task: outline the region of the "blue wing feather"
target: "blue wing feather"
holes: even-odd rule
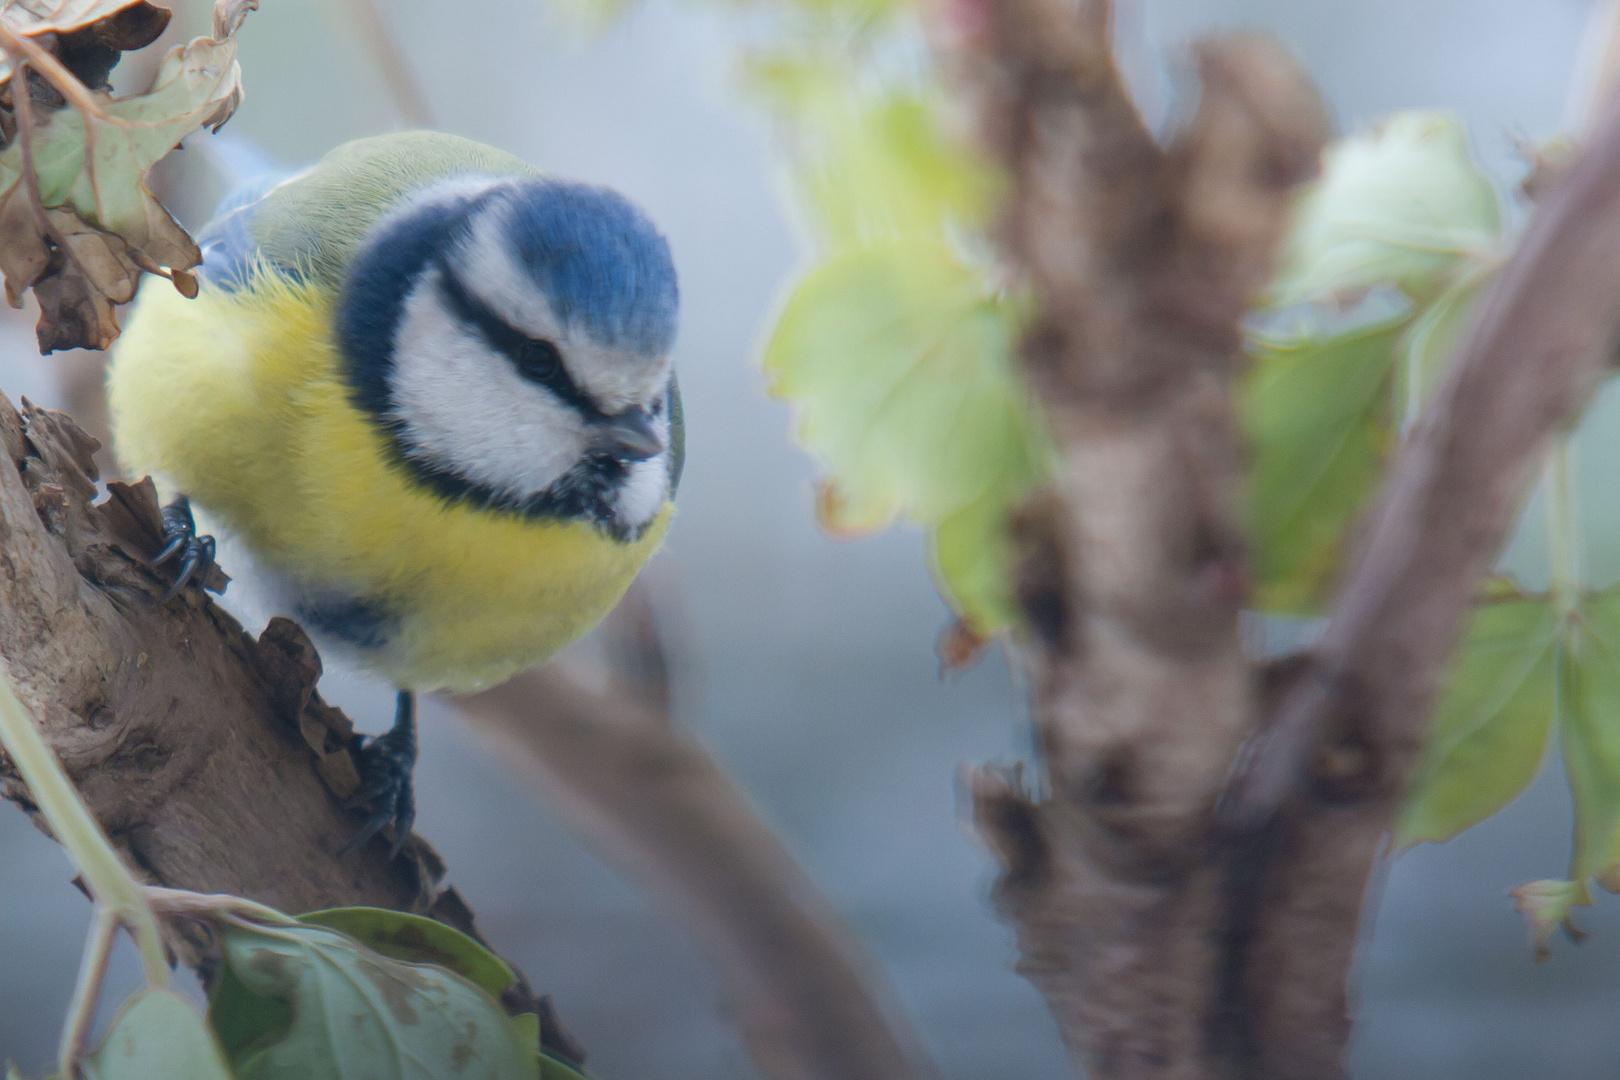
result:
[[[197,236],[203,259],[201,273],[206,280],[229,292],[243,287],[253,266],[265,258],[253,229],[254,216],[263,208],[267,196],[280,185],[299,174],[293,171],[278,171],[257,176],[239,185],[223,199],[210,222]],[[297,267],[277,266],[280,270],[297,275]]]

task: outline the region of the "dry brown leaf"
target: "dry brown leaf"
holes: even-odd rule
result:
[[[83,71],[68,64],[72,46],[82,38],[115,59],[119,48],[153,40],[167,22],[167,13],[141,0],[13,0],[0,10],[0,48],[14,65],[26,61],[33,80],[45,80],[66,103],[57,108],[36,93],[13,97],[18,136],[0,150],[0,262],[8,302],[17,307],[31,286],[42,307],[37,333],[42,352],[75,347],[106,348],[119,333],[113,308],[132,299],[142,271],[168,276],[185,296],[196,295],[197,279],[184,271],[202,261],[196,243],[147,189],[145,181],[152,166],[188,135],[205,126],[216,129],[228,119],[243,97],[233,35],[257,0],[217,0],[214,12],[215,38],[200,38],[169,51],[149,91],[117,99],[74,78]]]

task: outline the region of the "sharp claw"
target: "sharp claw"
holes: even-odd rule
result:
[[[148,565],[156,568],[179,555],[181,560],[175,581],[163,596],[162,602],[166,603],[180,593],[190,581],[200,578],[206,587],[208,569],[215,565],[217,546],[214,537],[197,535],[195,521],[187,499],[181,497],[162,509],[162,517],[165,545]]]
[[[415,816],[414,799],[410,789],[402,791],[398,800],[393,822],[396,837],[390,847],[390,861],[398,857],[411,834]]]
[[[188,538],[184,533],[174,537],[150,562],[150,566],[155,567],[161,565],[171,559],[185,547]]]
[[[340,859],[357,850],[390,823],[395,831],[389,849],[389,860],[399,855],[411,833],[415,812],[412,773],[417,751],[415,732],[415,699],[412,691],[400,691],[394,726],[386,734],[366,738],[352,748],[361,781],[359,789],[343,804],[345,809],[369,808],[370,814],[363,829],[337,854]]]
[[[175,581],[166,592],[161,603],[166,603],[181,592],[193,575],[201,560],[198,552],[193,550],[188,552],[181,564],[180,569]]]

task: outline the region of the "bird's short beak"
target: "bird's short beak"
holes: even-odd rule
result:
[[[655,457],[665,449],[665,444],[653,425],[653,418],[643,407],[632,407],[596,425],[594,436],[594,446],[599,451],[624,461],[642,461]]]

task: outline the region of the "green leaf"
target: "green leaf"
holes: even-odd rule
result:
[[[1542,764],[1554,720],[1559,619],[1547,597],[1514,597],[1487,601],[1476,610],[1448,674],[1445,692],[1432,726],[1424,758],[1394,835],[1396,848],[1447,840],[1499,810],[1526,788]]]
[[[251,1000],[273,999],[291,1006],[291,1024],[269,1028],[260,1038],[234,1041],[246,1052],[231,1059],[240,1080],[422,1080],[451,1076],[473,1080],[534,1080],[539,1070],[535,1052],[521,1043],[517,1030],[492,997],[463,977],[440,968],[392,960],[324,927],[263,927],[235,924],[224,927],[224,963]],[[215,1000],[210,1015],[233,1008],[241,1002]]]
[[[511,1018],[512,1025],[523,1045],[534,1048],[538,1050],[541,1045],[542,1036],[539,1016],[534,1013],[523,1013]]]
[[[223,1051],[205,1021],[192,1006],[167,989],[147,989],[135,997],[118,1013],[101,1045],[81,1064],[85,1080],[232,1080]]]
[[[935,85],[908,79],[897,85],[874,85],[870,71],[849,55],[858,45],[840,42],[758,61],[749,68],[750,87],[774,106],[789,134],[791,174],[820,242],[828,250],[910,236],[943,237],[949,227],[982,223],[995,203],[1000,189],[996,172],[948,125],[943,95]]]
[[[540,1080],[587,1080],[584,1074],[565,1062],[545,1052],[540,1052],[538,1056],[540,1069]]]
[[[1471,327],[1478,301],[1494,275],[1480,265],[1464,272],[1432,303],[1420,314],[1412,325],[1406,341],[1406,370],[1403,376],[1402,397],[1409,416],[1413,416],[1444,376],[1465,332]]]
[[[1019,616],[1010,592],[1015,552],[1006,526],[1013,502],[1023,491],[993,488],[940,522],[932,535],[929,554],[932,572],[968,628],[978,638],[988,638],[999,629],[1013,624]]]
[[[1004,573],[999,522],[1006,506],[1029,490],[1046,467],[1044,436],[1033,428],[1025,386],[1011,359],[1016,320],[1010,306],[941,239],[913,239],[840,251],[810,273],[791,294],[765,350],[763,364],[772,393],[797,405],[799,437],[831,474],[820,507],[821,524],[836,534],[859,535],[900,518],[925,527],[950,526],[935,542],[936,569],[949,599],[966,620],[991,633],[1007,624]]]
[[[1585,598],[1575,647],[1578,651],[1564,667],[1560,731],[1564,760],[1575,808],[1575,836],[1570,877],[1578,882],[1596,877],[1611,889],[1620,877],[1620,754],[1620,589],[1611,589]]]
[[[246,986],[227,962],[218,968],[209,994],[208,1021],[230,1062],[240,1062],[284,1039],[295,1024],[293,1002],[285,997],[255,993]]]
[[[440,922],[423,916],[370,907],[348,907],[321,910],[298,916],[300,923],[325,927],[346,935],[384,956],[411,963],[430,964],[452,971],[477,985],[496,1000],[518,979],[514,970],[476,940]]]
[[[1378,482],[1395,439],[1391,381],[1399,338],[1407,323],[1401,318],[1326,339],[1306,339],[1290,344],[1261,344],[1240,391],[1240,404],[1253,455],[1250,501],[1254,542],[1255,608],[1271,614],[1314,614],[1320,609],[1336,580],[1346,536]]]
[[[1371,132],[1338,140],[1325,151],[1323,176],[1301,197],[1294,226],[1284,244],[1281,273],[1273,286],[1270,302],[1278,306],[1334,297],[1345,298],[1382,283],[1394,284],[1414,297],[1431,296],[1441,288],[1458,260],[1493,249],[1500,234],[1500,212],[1495,190],[1473,159],[1461,120],[1437,111],[1397,113]]]

